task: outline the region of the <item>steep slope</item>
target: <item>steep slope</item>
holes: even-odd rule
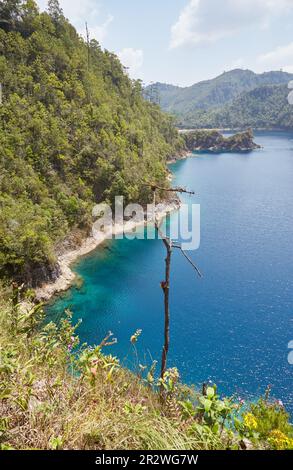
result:
[[[112,202],[116,194],[124,196],[126,201],[148,202],[150,189],[140,183],[148,179],[165,182],[167,172],[165,163],[167,157],[180,147],[181,141],[169,118],[160,111],[159,107],[142,100],[140,83],[129,79],[117,57],[107,51],[103,52],[97,42],[93,40],[87,45],[64,17],[57,1],[49,2],[49,13],[40,13],[34,1],[25,2],[3,1],[0,5],[0,80],[3,92],[3,100],[0,106],[0,241],[0,275],[13,277],[34,285],[46,276],[55,278],[55,249],[67,233],[74,231],[78,233],[88,230],[91,222],[90,214],[93,203],[105,200]]]

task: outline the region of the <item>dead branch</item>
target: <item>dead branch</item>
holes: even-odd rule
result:
[[[103,347],[110,346],[118,343],[116,338],[112,338],[113,336],[113,334],[110,330],[109,332],[105,338],[102,341],[99,345],[99,348],[102,349]]]
[[[87,65],[88,71],[90,68],[90,38],[88,26],[88,25],[87,21],[85,24],[86,30],[86,34],[87,50]]]
[[[186,189],[181,187],[167,188],[156,185],[158,184],[152,183],[142,183],[143,186],[146,186],[151,188],[154,193],[157,189],[158,190],[166,192],[184,193],[191,195],[195,195],[195,192],[186,190]]]
[[[187,260],[193,267],[197,273],[200,278],[204,277],[203,276],[199,269],[194,263],[184,250],[182,248],[180,245],[173,244],[173,247],[180,250],[183,255]]]
[[[162,352],[161,367],[161,378],[163,381],[167,366],[167,359],[170,341],[170,309],[169,302],[170,280],[172,249],[173,247],[180,250],[184,256],[196,271],[199,277],[203,277],[200,271],[182,248],[181,245],[173,243],[172,239],[163,234],[160,228],[160,223],[154,211],[154,225],[165,246],[167,254],[165,260],[165,280],[161,282],[161,286],[164,293],[164,343]],[[143,183],[143,185],[151,188],[153,192],[153,201],[154,209],[156,206],[156,190],[162,191],[180,193],[184,193],[194,195],[194,191],[189,191],[184,188],[179,187],[171,188],[164,188],[153,183]],[[161,386],[161,394],[164,390],[163,384]]]

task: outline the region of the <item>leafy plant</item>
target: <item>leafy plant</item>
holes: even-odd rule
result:
[[[52,450],[61,450],[63,446],[63,441],[62,436],[59,436],[55,437],[51,437],[50,441],[49,442],[49,448]]]
[[[214,384],[214,386],[208,386],[205,391],[205,393],[198,398],[199,404],[196,409],[197,413],[201,416],[202,422],[209,426],[214,433],[222,432],[226,423],[231,421],[232,423],[235,406],[232,401],[232,398],[226,398],[222,400],[220,398],[217,394],[217,388]]]

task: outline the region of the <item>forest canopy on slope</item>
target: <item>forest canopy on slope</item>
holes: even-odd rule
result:
[[[132,81],[115,55],[101,48],[96,40],[84,41],[64,16],[57,0],[49,0],[47,12],[40,12],[34,1],[6,0],[0,3],[0,82],[2,86],[2,103],[0,107],[0,276],[19,278],[32,285],[41,274],[44,266],[53,268],[55,261],[55,247],[69,232],[76,228],[85,230],[89,227],[91,210],[94,203],[106,200],[112,203],[116,195],[124,195],[126,202],[134,201],[144,203],[149,201],[149,189],[140,183],[145,180],[166,181],[166,159],[180,148],[182,143],[170,117],[162,113],[159,107],[142,99],[141,81]]]
[[[257,129],[272,129],[289,130],[293,129],[293,107],[288,102],[288,98],[289,90],[287,85],[267,85],[255,89],[241,95],[231,103],[221,107],[207,110],[197,110],[185,116],[181,121],[181,125],[199,128],[220,128],[243,129],[250,127]]]
[[[249,70],[236,69],[224,73],[213,79],[200,82],[186,88],[158,83],[151,85],[144,90],[145,97],[156,97],[163,110],[174,115],[178,126],[196,128],[225,128],[244,129],[248,127],[270,129],[274,128],[281,129],[293,129],[293,107],[289,105],[288,100],[289,91],[288,84],[293,79],[293,75],[282,71],[274,71],[257,74]]]

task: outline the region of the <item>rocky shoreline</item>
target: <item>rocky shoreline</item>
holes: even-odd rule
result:
[[[167,163],[168,165],[171,164],[175,163],[180,160],[183,160],[190,157],[194,156],[193,152],[189,151],[183,151],[179,153],[179,154],[168,159]]]
[[[137,221],[129,220],[119,224],[114,224],[103,231],[97,232],[84,240],[80,246],[60,254],[57,261],[58,271],[58,276],[54,281],[44,283],[35,289],[35,300],[41,302],[47,302],[56,294],[66,291],[72,286],[76,279],[76,275],[71,268],[72,264],[79,258],[89,253],[94,250],[106,240],[109,239],[109,232],[112,231],[113,236],[125,233],[130,233],[138,227],[146,224],[145,219]],[[180,200],[176,198],[169,202],[158,204],[156,208],[156,216],[159,220],[163,220],[168,213],[176,211],[180,208]]]
[[[249,152],[256,149],[260,149],[262,147],[254,142],[254,137],[253,130],[249,129],[246,131],[237,133],[229,137],[224,137],[218,130],[196,129],[198,130],[182,131],[181,133],[185,141],[185,149],[183,150],[175,156],[170,157],[167,163],[171,164],[189,157],[196,156],[195,152],[225,153],[232,152],[243,152],[241,153]]]
[[[207,131],[199,130],[184,134],[185,141],[187,150],[192,152],[197,151],[206,151],[215,153],[228,152],[246,152],[261,148],[259,145],[254,142],[254,135],[252,129],[248,129],[247,131],[235,134],[229,137],[225,137],[219,132],[214,130],[212,131]]]
[[[55,295],[70,288],[76,279],[76,275],[70,266],[79,258],[89,253],[94,250],[102,243],[109,238],[109,230],[111,229],[113,236],[123,233],[129,233],[137,227],[146,224],[145,220],[141,220],[137,222],[130,220],[121,224],[117,224],[110,227],[104,231],[89,237],[83,240],[80,246],[63,251],[58,257],[56,268],[56,278],[52,281],[45,282],[39,287],[35,288],[36,301],[46,301]],[[231,151],[242,152],[248,151],[261,147],[253,142],[253,132],[250,128],[249,130],[226,138],[217,131],[204,131],[200,130],[189,132],[185,134],[186,148],[177,155],[168,159],[168,164],[193,156],[195,151],[209,151],[214,153]],[[162,220],[167,212],[171,212],[179,209],[180,205],[179,199],[175,199],[170,202],[162,204],[157,207],[157,217]]]

